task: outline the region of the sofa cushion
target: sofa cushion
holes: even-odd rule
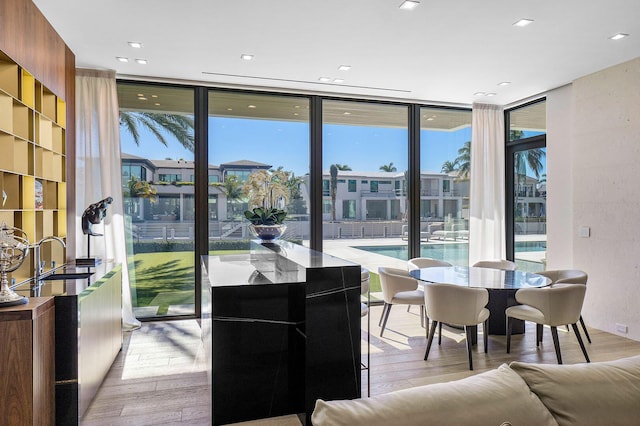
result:
[[[637,424],[640,419],[640,356],[615,361],[569,365],[546,365],[511,362],[510,367],[521,376],[554,416],[559,425],[624,425]]]
[[[369,426],[380,425],[388,426],[419,425],[428,425],[432,426],[465,424],[498,426],[505,422],[509,422],[514,425],[556,425],[555,420],[537,397],[531,393],[524,381],[504,364],[497,369],[452,382],[427,385],[393,392],[372,397],[353,400],[327,401],[317,400],[312,417],[313,426],[365,425]]]

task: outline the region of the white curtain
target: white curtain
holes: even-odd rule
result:
[[[102,237],[91,237],[91,257],[99,257],[106,261],[113,261],[122,265],[123,326],[125,330],[137,329],[141,324],[133,314],[126,253],[124,215],[122,194],[118,99],[116,89],[115,72],[77,69],[76,74],[76,177],[76,257],[87,257],[87,237],[83,233],[81,227],[82,214],[87,206],[108,197],[112,197],[113,201],[107,210],[107,214],[103,221]]]
[[[504,115],[502,107],[494,105],[473,103],[472,118],[470,197],[470,212],[469,263],[471,265],[480,260],[494,260],[506,258],[505,233],[505,166]]]

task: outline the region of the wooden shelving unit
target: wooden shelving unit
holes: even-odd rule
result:
[[[47,236],[54,235],[65,240],[67,234],[66,219],[66,179],[65,172],[66,152],[66,103],[36,79],[29,71],[24,69],[0,51],[0,221],[23,230],[32,244]],[[46,242],[41,253],[46,269],[50,269],[53,261],[60,265],[66,260],[64,250],[56,243]],[[29,256],[22,266],[11,275],[19,283],[28,280],[34,272],[33,256]]]

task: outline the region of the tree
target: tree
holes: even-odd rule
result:
[[[449,173],[457,170],[457,160],[451,161],[448,160],[443,163],[441,170],[442,173]]]
[[[529,150],[516,151],[514,155],[514,173],[516,177],[517,183],[515,186],[515,201],[516,211],[519,204],[520,188],[524,186],[526,182],[527,169],[530,169],[539,180],[543,166],[543,160],[546,156],[545,149],[539,148],[527,149]],[[514,130],[510,132],[510,140],[514,140],[521,139],[524,135],[524,131]],[[523,217],[527,216],[526,212],[521,211]]]
[[[153,204],[153,203],[157,202],[157,191],[153,185],[148,182],[139,180],[134,176],[132,176],[127,183],[127,189],[124,193],[126,213],[132,216],[139,214],[136,207],[138,206],[134,199],[136,198],[147,199]]]
[[[343,171],[350,171],[352,170],[350,166],[346,165],[342,165],[337,163],[334,165],[336,166],[338,170]]]
[[[127,130],[133,138],[134,142],[138,145],[140,144],[140,127],[144,127],[154,135],[163,145],[168,146],[168,143],[164,133],[172,135],[187,150],[194,152],[194,119],[185,115],[177,114],[155,113],[136,111],[120,111],[119,118],[121,127]]]
[[[469,179],[470,174],[471,152],[471,141],[466,141],[463,145],[458,151],[458,157],[454,160],[454,164],[458,166],[457,170],[458,172],[458,177],[461,179]]]
[[[288,211],[295,214],[301,214],[306,213],[305,201],[304,200],[301,191],[301,186],[305,181],[305,179],[301,177],[296,177],[292,171],[286,184],[290,192],[290,202],[287,207]]]
[[[397,170],[397,169],[393,164],[393,162],[391,162],[387,165],[384,165],[380,166],[379,170],[385,172],[396,172]]]
[[[243,186],[236,175],[229,175],[225,177],[224,182],[215,182],[210,184],[220,189],[226,196],[228,208],[230,206],[231,215],[232,219],[236,214],[235,203],[239,200],[243,198]]]
[[[336,212],[335,207],[337,192],[337,183],[338,169],[339,171],[338,165],[332,164],[330,167],[330,194],[332,207],[331,208],[331,220],[334,221],[336,220]]]

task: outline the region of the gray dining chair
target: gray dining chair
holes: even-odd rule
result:
[[[499,269],[512,271],[517,270],[517,265],[515,262],[503,259],[501,260],[485,260],[476,262],[472,267],[479,267]]]
[[[442,323],[453,324],[464,327],[466,338],[466,343],[468,355],[469,369],[473,371],[472,349],[475,326],[483,324],[484,353],[488,352],[488,320],[491,312],[486,308],[489,298],[487,289],[462,286],[447,284],[427,283],[424,287],[427,317],[431,319],[431,328],[428,333],[428,341],[424,359],[427,361],[436,327],[439,327],[439,333],[438,344],[441,345],[442,329]]]
[[[510,353],[511,334],[513,318],[536,323],[536,343],[538,347],[542,339],[543,324],[550,326],[558,364],[562,364],[562,360],[557,330],[557,326],[571,324],[586,361],[590,362],[588,355],[577,326],[587,286],[580,284],[557,284],[551,287],[519,289],[515,294],[516,301],[522,304],[509,307],[505,312],[507,319],[507,353]]]

